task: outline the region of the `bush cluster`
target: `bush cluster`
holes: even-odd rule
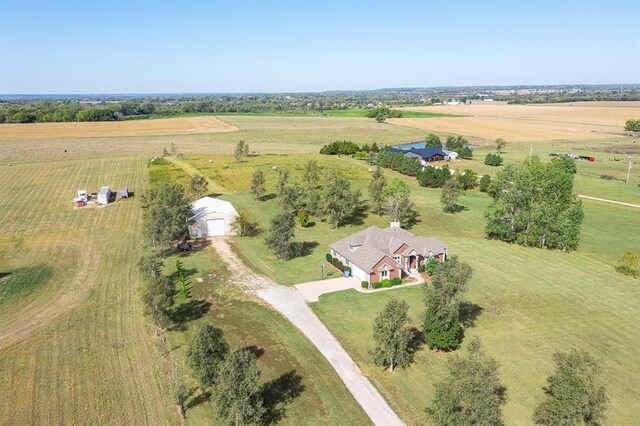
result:
[[[630,131],[640,131],[640,119],[630,119],[626,121],[625,126],[625,130]]]
[[[479,182],[479,190],[482,192],[487,192],[490,184],[491,184],[492,180],[491,176],[487,175],[483,175]]]
[[[473,156],[473,151],[468,145],[468,140],[460,136],[448,136],[446,140],[446,149],[457,152],[460,158],[465,159],[471,159]]]
[[[494,166],[498,166],[502,165],[503,161],[503,157],[498,154],[490,153],[485,157],[484,163],[485,165]]]
[[[332,264],[335,268],[340,270],[342,272],[347,272],[351,273],[352,269],[348,266],[344,265],[342,261],[341,261],[336,257],[332,257],[330,253],[326,253],[326,259],[328,263]]]
[[[432,166],[427,166],[421,171],[416,175],[417,179],[420,186],[434,188],[438,188],[443,187],[446,183],[451,177],[450,169],[446,166],[441,168],[437,168]]]
[[[395,278],[391,279],[385,279],[378,282],[375,282],[371,283],[371,287],[375,289],[384,288],[389,288],[403,284],[403,280],[400,278]],[[364,284],[367,281],[363,281]]]
[[[338,140],[322,147],[319,154],[330,155],[352,155],[362,150],[355,142],[344,140],[340,141]]]
[[[430,258],[425,264],[422,265],[417,269],[421,272],[426,272],[429,276],[433,276],[436,271],[441,264],[441,262],[434,258]]]
[[[420,162],[417,158],[405,157],[403,153],[393,153],[387,150],[383,150],[379,155],[377,164],[382,167],[388,168],[403,174],[410,176],[416,176],[422,171],[422,166]]]

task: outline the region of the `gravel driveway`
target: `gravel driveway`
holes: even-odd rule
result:
[[[224,238],[213,238],[212,244],[228,267],[234,272],[237,284],[246,290],[252,292],[275,308],[304,333],[330,363],[353,396],[376,425],[393,426],[403,424],[399,417],[393,412],[387,403],[377,390],[363,374],[340,344],[308,306],[303,296],[297,289],[280,285],[265,277],[258,274],[245,265],[236,255]]]

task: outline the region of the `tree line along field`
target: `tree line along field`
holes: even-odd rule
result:
[[[551,353],[575,346],[586,349],[604,361],[608,390],[611,400],[608,421],[613,424],[631,424],[640,413],[636,403],[640,395],[633,384],[640,379],[640,351],[634,343],[640,336],[633,326],[633,317],[640,307],[640,295],[635,281],[614,271],[614,266],[623,253],[640,246],[640,236],[635,232],[640,215],[637,209],[585,201],[581,243],[576,252],[566,253],[528,248],[485,239],[483,230],[485,222],[483,214],[491,199],[476,190],[468,192],[459,202],[468,209],[455,215],[442,214],[439,200],[440,190],[418,187],[414,180],[385,169],[387,179],[396,176],[408,181],[421,221],[411,231],[440,239],[475,270],[468,297],[475,313],[466,319],[465,340],[475,335],[480,336],[488,353],[500,361],[502,382],[507,388],[507,403],[504,407],[505,420],[510,424],[529,424],[534,406],[542,399],[545,381],[552,368]],[[425,424],[423,410],[433,396],[433,383],[441,378],[446,355],[422,348],[410,368],[389,373],[372,364],[366,351],[373,346],[372,320],[390,296],[400,297],[410,303],[413,325],[420,329],[424,306],[421,289],[416,287],[369,295],[348,291],[325,295],[312,307],[403,419],[410,424]],[[226,199],[245,212],[265,230],[277,210],[277,200],[267,195],[268,201],[255,201],[248,189],[254,168],[262,169],[267,179],[267,194],[274,193],[277,172],[272,167],[290,168],[293,182],[300,176],[305,162],[314,158],[322,168],[331,167],[350,179],[353,185],[364,190],[369,179],[368,164],[354,159],[314,155],[267,155],[248,158],[239,163],[229,157],[216,157],[210,164],[207,157],[184,157],[185,161],[224,186]],[[296,228],[296,241],[311,243],[311,254],[288,261],[276,260],[264,245],[265,232],[255,237],[234,238],[235,248],[250,265],[281,283],[289,284],[320,279],[319,262],[323,260],[329,243],[373,224],[388,226],[387,220],[370,213],[362,222],[336,229],[319,220],[309,229]],[[606,182],[612,188],[619,183],[580,174],[575,179],[588,187],[590,182]]]
[[[0,423],[7,424],[106,424],[175,424],[179,420],[173,404],[170,366],[152,339],[153,331],[143,313],[138,291],[139,275],[136,264],[140,248],[141,213],[139,196],[146,186],[146,162],[139,158],[21,164],[2,168],[0,175],[0,262],[4,275],[3,284],[19,270],[42,268],[49,271],[44,278],[14,289],[14,295],[0,294],[0,400]],[[126,184],[136,196],[101,209],[73,210],[71,200],[78,189],[96,189],[107,183],[115,188]]]

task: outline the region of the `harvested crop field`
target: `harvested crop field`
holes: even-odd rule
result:
[[[640,102],[588,102],[564,104],[509,105],[504,103],[490,103],[484,102],[464,105],[452,106],[447,105],[410,108],[410,110],[451,114],[459,115],[455,117],[411,118],[388,119],[388,123],[436,132],[458,134],[470,137],[476,137],[492,141],[499,137],[512,141],[584,140],[589,139],[615,138],[623,135],[625,121],[631,118],[640,117]]]
[[[102,122],[36,123],[26,124],[9,123],[0,125],[0,141],[19,140],[59,139],[70,138],[101,137],[154,136],[201,134],[236,132],[238,128],[211,116],[203,116],[199,117],[187,117],[141,120]]]

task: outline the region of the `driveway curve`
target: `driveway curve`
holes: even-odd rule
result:
[[[256,295],[263,300],[268,303],[302,331],[330,363],[353,396],[370,418],[374,424],[388,426],[403,425],[403,423],[368,379],[364,376],[359,368],[340,344],[308,306],[303,296],[297,289],[278,284],[269,279],[258,274],[245,265],[238,257],[224,238],[214,238],[211,243],[223,260],[236,276],[237,284]]]

